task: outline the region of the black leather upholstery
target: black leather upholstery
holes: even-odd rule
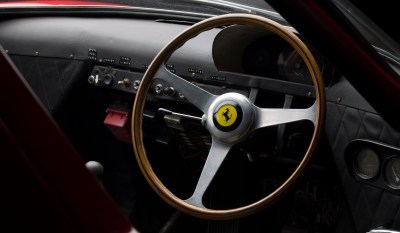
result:
[[[372,228],[382,226],[389,228],[400,229],[400,197],[391,193],[356,181],[350,174],[345,162],[345,148],[353,139],[367,139],[382,142],[396,147],[400,146],[400,133],[394,130],[377,114],[336,103],[328,102],[326,126],[327,135],[333,151],[334,157],[340,175],[341,180],[357,232],[365,232]]]

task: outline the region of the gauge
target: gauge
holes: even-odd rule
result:
[[[400,157],[393,157],[386,163],[385,170],[385,175],[386,181],[391,188],[396,189],[400,189]]]
[[[370,179],[375,177],[378,173],[380,165],[380,161],[378,156],[375,151],[369,148],[365,148],[360,150],[356,153],[354,164],[354,168],[356,173],[360,178],[365,179]]]
[[[277,77],[278,73],[277,60],[280,52],[283,48],[285,44],[283,40],[278,37],[272,36],[267,36],[256,40],[249,45],[248,45],[243,54],[243,69],[246,74],[254,75],[256,76],[272,78]]]
[[[291,47],[286,47],[280,53],[277,61],[278,67],[278,71],[281,78],[287,81],[305,84],[313,85],[311,75],[306,65],[301,57],[298,52]],[[328,62],[314,49],[310,48],[310,50],[314,56],[318,65],[320,69],[326,86],[331,85],[334,73],[333,66]]]
[[[291,46],[287,48],[283,49],[278,58],[279,73],[281,77],[288,81],[306,84],[313,85],[312,81],[311,76],[305,64],[300,56]]]

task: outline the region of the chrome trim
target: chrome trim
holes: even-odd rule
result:
[[[367,232],[368,233],[400,233],[400,231],[390,229],[380,228],[377,228],[373,229]]]
[[[232,92],[230,93],[226,93],[217,97],[212,103],[206,113],[206,127],[211,134],[214,138],[226,143],[235,143],[247,137],[255,118],[255,111],[253,103],[245,96],[241,94]],[[215,126],[213,119],[214,115],[218,110],[219,106],[225,103],[230,103],[228,102],[233,102],[239,106],[242,112],[241,120],[240,124],[236,128],[231,131],[226,132],[219,129]]]

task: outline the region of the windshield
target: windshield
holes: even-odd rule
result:
[[[173,11],[190,12],[194,14],[201,14],[207,17],[227,13],[247,13],[265,16],[278,22],[285,25],[289,24],[269,5],[263,0],[151,0],[153,1],[145,0],[5,0],[0,1],[0,5],[7,7],[14,6],[24,6],[48,5],[52,6],[56,5],[81,6],[106,6],[129,7],[164,10]]]
[[[96,3],[113,4],[123,6],[143,7],[150,8],[154,8],[172,10],[189,11],[198,10],[202,13],[211,13],[220,12],[224,7],[227,12],[232,12],[236,9],[240,11],[246,9],[253,8],[253,10],[265,10],[274,11],[265,1],[261,0],[151,0],[153,1],[147,0],[2,0],[1,2],[15,3],[34,4],[42,4],[58,2],[58,4],[64,4],[70,5],[76,3],[77,5],[81,5],[86,2],[89,5]]]
[[[229,13],[247,13],[259,15],[272,19],[284,25],[289,26],[285,19],[263,0],[155,0],[151,1],[147,0],[4,0],[0,2],[0,6],[5,7],[21,6],[26,7],[39,5],[60,6],[110,6],[126,8],[145,9],[157,9],[158,11],[181,12],[188,12],[199,15],[202,17],[207,17]]]
[[[98,0],[101,2],[109,2],[128,5],[139,6],[157,7],[160,8],[160,7],[165,8],[175,9],[176,5],[182,5],[185,1],[187,6],[189,9],[192,4],[197,1],[193,0],[184,1],[180,0],[158,0],[154,1],[144,0]],[[232,3],[241,4],[262,9],[266,9],[268,6],[270,10],[272,10],[266,2],[262,0],[239,0],[215,1],[215,0],[212,2],[221,2]]]
[[[100,1],[117,3],[135,6],[149,7],[153,7],[171,10],[193,11],[198,12],[212,14],[216,14],[238,12],[256,13],[260,11],[262,12],[267,10],[275,12],[265,1],[261,0],[231,0],[227,1],[223,0],[159,0],[155,1],[141,0],[100,0]]]

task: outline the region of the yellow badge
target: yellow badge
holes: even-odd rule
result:
[[[222,105],[218,110],[216,114],[216,119],[219,125],[223,126],[224,127],[228,127],[234,124],[237,118],[238,112],[237,114],[237,109],[233,106],[229,104],[224,104],[226,105]]]

